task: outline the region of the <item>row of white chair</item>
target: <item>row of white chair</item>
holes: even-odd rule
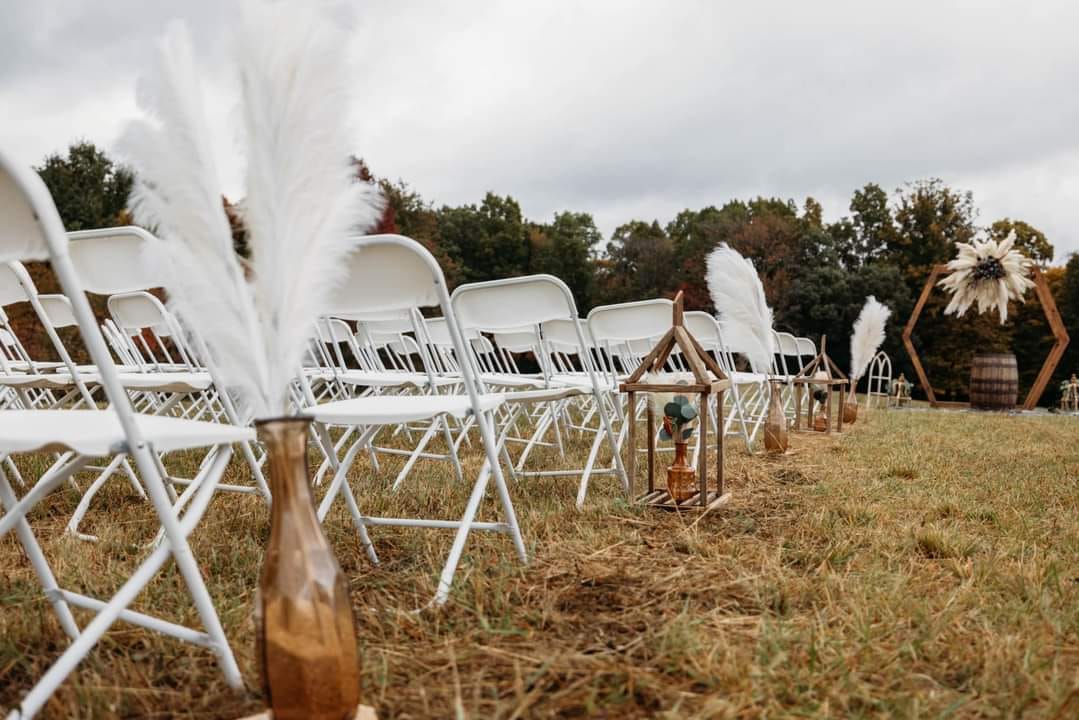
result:
[[[213,649],[228,683],[240,685],[239,672],[187,541],[217,491],[256,492],[271,500],[262,472],[263,455],[250,428],[251,419],[215,370],[212,356],[195,329],[182,323],[151,290],[166,283],[149,272],[142,256],[155,240],[141,228],[123,228],[65,234],[49,194],[35,174],[0,157],[0,306],[28,301],[60,360],[42,363],[25,350],[3,313],[0,322],[0,536],[14,530],[72,644],[24,698],[19,713],[31,717],[113,623],[122,620]],[[631,489],[622,460],[626,413],[641,413],[644,407],[624,408],[617,387],[670,325],[671,301],[653,300],[597,307],[582,320],[566,285],[552,276],[533,276],[464,285],[450,293],[438,263],[421,245],[401,236],[357,237],[345,282],[334,294],[332,312],[313,327],[310,353],[291,390],[295,411],[313,419],[313,438],[325,457],[314,478],[325,486],[317,512],[321,520],[339,498],[345,504],[372,563],[379,560],[369,529],[389,525],[454,530],[433,603],[446,602],[470,531],[507,533],[521,562],[528,556],[512,499],[530,476],[577,476],[577,505],[584,504],[592,476],[614,476],[624,493]],[[113,597],[101,600],[60,588],[25,517],[27,512],[62,484],[87,471],[96,472],[69,524],[69,532],[91,540],[79,527],[100,487],[118,472],[152,504],[159,526],[157,544]],[[375,517],[361,509],[349,477],[362,453],[377,473],[380,455],[405,454],[407,458],[392,486],[397,490],[420,460],[450,461],[459,480],[465,480],[458,453],[477,439],[484,458],[459,517]],[[739,432],[750,449],[763,417],[767,375],[737,371],[738,344],[728,345],[722,326],[706,313],[686,313],[691,330],[734,379],[724,432]],[[204,628],[198,631],[132,611],[127,607],[170,557],[175,558]],[[539,446],[560,448],[571,434],[589,442],[588,458],[580,468],[529,467],[531,452]],[[18,498],[7,477],[24,484],[12,454],[51,451],[55,463]],[[63,294],[39,294],[21,261],[49,258]],[[223,485],[220,479],[235,447],[240,449],[254,485]],[[196,477],[184,479],[167,470],[173,453],[202,452]],[[79,366],[60,337],[64,328],[78,329],[92,364]],[[785,346],[781,335],[775,374],[788,374],[785,356],[801,364],[812,347]],[[496,520],[478,521],[479,507],[492,483],[500,514]],[[107,296],[108,318],[98,326],[85,293]],[[92,622],[80,629],[69,609],[74,606],[96,612]],[[674,354],[666,371],[685,372],[684,362]],[[445,441],[442,453],[429,450],[439,436]],[[535,361],[535,370],[521,372],[526,356]],[[423,316],[436,308],[441,318]]]

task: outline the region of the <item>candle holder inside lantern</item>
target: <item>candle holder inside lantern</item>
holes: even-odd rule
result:
[[[680,291],[673,302],[672,326],[631,375],[618,388],[627,395],[627,412],[629,456],[626,465],[631,484],[635,482],[637,453],[637,407],[640,394],[671,393],[675,396],[663,411],[665,432],[676,442],[676,460],[667,474],[674,491],[657,487],[655,477],[657,418],[652,402],[646,403],[647,459],[647,485],[645,493],[637,497],[638,502],[667,510],[705,510],[719,506],[730,498],[724,491],[723,449],[723,416],[724,394],[731,382],[718,364],[683,325],[683,296]],[[692,383],[663,382],[662,370],[674,349],[678,349],[692,376]],[[711,403],[713,396],[716,400],[716,463],[715,482],[710,484],[708,459]],[[695,420],[699,429],[695,432],[698,450],[695,470],[684,461],[688,438],[678,417],[686,421]],[[687,487],[695,471],[696,488]],[[694,396],[698,397],[695,408],[690,401]],[[688,408],[684,413],[673,405]]]

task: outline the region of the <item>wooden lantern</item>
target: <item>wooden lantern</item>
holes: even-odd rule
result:
[[[1079,380],[1073,372],[1070,379],[1061,384],[1061,389],[1060,410],[1067,412],[1079,412]]]
[[[730,497],[724,491],[723,447],[724,436],[723,427],[724,392],[730,387],[730,381],[718,364],[683,325],[683,296],[680,291],[674,300],[672,327],[642,361],[640,365],[618,388],[627,395],[627,412],[629,457],[626,465],[631,484],[635,481],[637,450],[637,433],[636,410],[639,394],[670,392],[699,396],[697,476],[698,491],[681,502],[673,500],[667,490],[655,487],[655,458],[656,420],[651,401],[647,405],[647,447],[648,467],[646,492],[637,498],[639,502],[666,510],[708,510],[725,503]],[[679,350],[695,381],[688,385],[648,382],[645,375],[661,372],[674,348]],[[711,484],[708,477],[709,401],[716,397],[717,419],[715,482]]]
[[[826,336],[822,336],[819,354],[792,379],[794,390],[794,406],[795,412],[794,431],[801,431],[802,396],[805,395],[807,400],[807,430],[813,430],[813,386],[824,386],[827,398],[822,407],[825,414],[826,422],[824,431],[829,435],[832,431],[832,421],[834,415],[836,432],[843,432],[843,416],[842,409],[845,403],[847,389],[851,382],[826,353]],[[833,412],[832,394],[835,387],[839,388],[839,412]],[[823,377],[816,377],[819,371]]]

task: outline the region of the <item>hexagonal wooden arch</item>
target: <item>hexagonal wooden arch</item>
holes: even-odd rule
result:
[[[1060,317],[1058,310],[1045,278],[1039,267],[1035,265],[1032,270],[1036,293],[1044,311],[1055,339],[1056,340],[1022,406],[1024,410],[1033,410],[1039,401],[1069,342],[1069,337]],[[937,399],[911,339],[913,330],[938,277],[947,270],[947,265],[941,264],[934,267],[927,280],[920,297],[904,330],[902,337],[903,343],[911,359],[919,379],[925,389],[931,406],[938,407],[947,404]]]

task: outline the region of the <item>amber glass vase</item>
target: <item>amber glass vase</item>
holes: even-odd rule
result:
[[[770,393],[769,408],[764,428],[764,443],[766,451],[770,453],[783,453],[787,451],[789,444],[787,421],[781,398],[781,387],[777,381],[770,381]]]
[[[843,415],[843,422],[849,424],[854,424],[857,420],[859,407],[856,394],[852,392],[849,395],[847,400],[844,404],[842,409]]]
[[[690,498],[698,491],[696,480],[696,471],[686,463],[688,443],[684,442],[675,442],[675,462],[667,469],[667,479],[668,491],[672,499],[677,502],[681,502]]]
[[[307,459],[307,433],[310,420],[299,418],[284,418],[256,422],[258,436],[267,449],[272,499],[270,538],[260,579],[256,611],[257,652],[263,686],[275,720],[340,720],[353,717],[360,701],[360,682],[355,623],[347,583],[317,518],[309,485]]]

